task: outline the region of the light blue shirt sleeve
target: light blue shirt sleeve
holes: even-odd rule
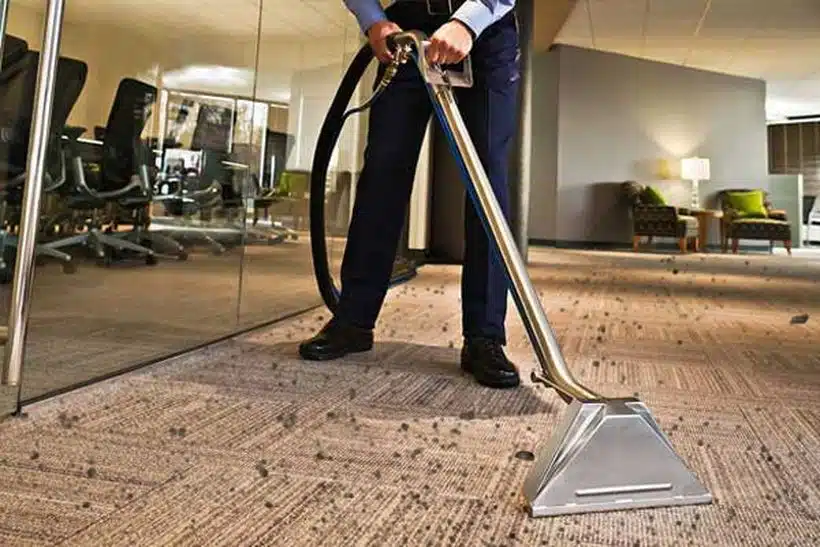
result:
[[[452,17],[466,25],[473,33],[476,38],[488,27],[499,20],[512,10],[515,6],[515,0],[466,0],[455,12]]]
[[[455,12],[452,17],[466,25],[473,33],[476,38],[488,27],[499,20],[515,7],[515,0],[466,0]],[[345,5],[355,17],[364,34],[375,23],[387,20],[385,12],[378,0],[344,0]]]
[[[379,1],[380,0],[344,0],[346,7],[355,17],[363,33],[366,33],[372,25],[378,22],[387,20],[387,17]]]

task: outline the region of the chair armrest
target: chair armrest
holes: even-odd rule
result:
[[[200,200],[217,195],[222,195],[222,186],[219,182],[215,181],[206,187],[196,190],[185,190],[185,195],[196,200]]]
[[[65,153],[60,149],[60,172],[55,179],[48,170],[44,170],[42,191],[46,193],[52,192],[64,184],[67,179],[67,174]],[[4,182],[3,189],[8,190],[23,186],[26,182],[28,172],[25,171]],[[10,170],[7,163],[0,161],[0,171],[7,172]]]
[[[72,164],[74,179],[78,188],[88,195],[96,199],[103,200],[112,200],[127,194],[137,188],[143,188],[143,181],[138,177],[134,177],[129,184],[120,189],[109,191],[96,191],[91,189],[88,185],[85,176],[82,160],[79,156],[72,157]]]
[[[731,207],[725,206],[723,208],[723,219],[724,223],[730,223],[740,217],[739,211]]]
[[[768,211],[769,218],[776,220],[788,221],[788,213],[784,210],[772,209]]]
[[[43,191],[48,193],[56,190],[59,188],[68,180],[66,162],[67,164],[67,153],[60,147],[58,147],[58,151],[60,160],[59,168],[60,172],[56,179],[48,172],[44,173]]]
[[[155,195],[153,198],[154,201],[172,201],[177,200],[186,203],[199,203],[203,201],[217,196],[221,197],[222,191],[222,187],[220,183],[215,181],[205,188],[191,191],[184,189],[184,185],[180,184],[180,189],[176,192],[172,194],[162,195]]]

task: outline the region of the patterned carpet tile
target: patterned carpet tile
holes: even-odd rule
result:
[[[520,390],[494,391],[482,388],[459,369],[460,326],[458,268],[426,267],[417,279],[390,292],[373,351],[330,363],[305,363],[298,358],[297,345],[327,321],[326,311],[317,311],[136,373],[40,404],[25,418],[0,424],[0,543],[5,545],[150,546],[326,545],[330,546],[435,545],[483,546],[534,545],[632,546],[710,545],[811,546],[820,544],[820,367],[816,343],[820,334],[820,270],[813,262],[771,257],[688,256],[675,258],[627,253],[534,251],[533,275],[570,366],[582,382],[609,396],[640,395],[681,457],[716,498],[711,505],[532,519],[525,515],[521,487],[532,464],[530,455],[547,442],[567,407],[554,393],[527,381],[537,362],[511,302],[508,351],[526,377]]]

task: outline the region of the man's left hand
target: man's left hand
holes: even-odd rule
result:
[[[427,49],[427,59],[429,63],[442,65],[451,64],[455,64],[463,60],[470,52],[473,46],[473,39],[471,31],[460,21],[452,20],[443,25],[431,36],[429,45]]]

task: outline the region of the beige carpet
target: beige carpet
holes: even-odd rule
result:
[[[532,520],[522,510],[520,487],[532,463],[515,457],[517,451],[534,451],[549,435],[566,408],[556,395],[526,382],[520,390],[501,392],[482,389],[458,371],[458,270],[445,267],[425,267],[417,279],[390,294],[375,352],[335,363],[301,363],[296,357],[296,343],[319,327],[327,313],[313,313],[238,340],[29,408],[27,416],[0,424],[0,545],[146,546],[151,545],[500,545],[801,545],[820,545],[820,263],[797,258],[635,255],[628,253],[538,251],[531,271],[573,368],[584,382],[611,396],[637,393],[648,403],[677,450],[717,498],[710,506],[635,511]],[[511,353],[526,375],[535,365],[515,312],[510,313]]]

